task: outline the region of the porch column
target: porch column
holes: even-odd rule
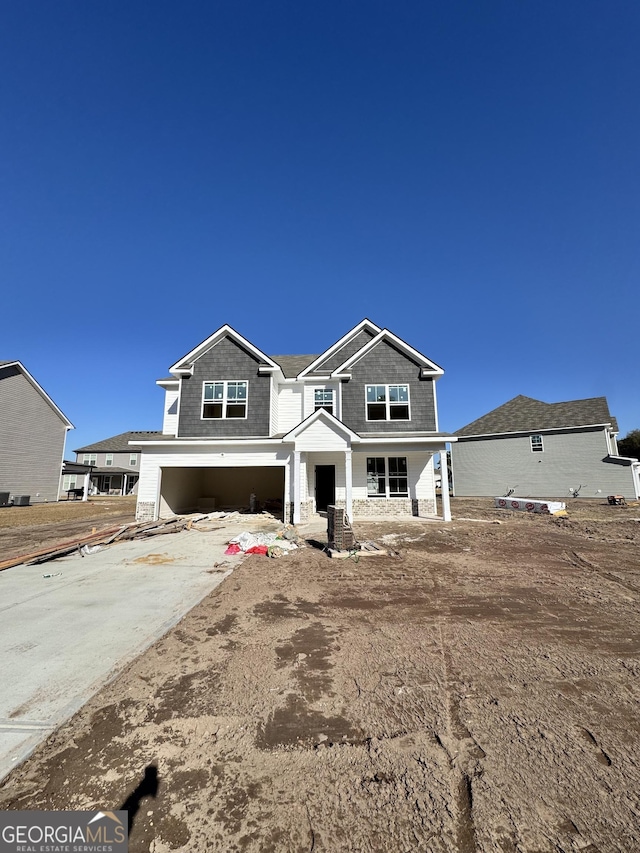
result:
[[[350,449],[345,451],[345,510],[350,522],[352,519],[352,452]]]
[[[121,476],[123,477],[122,492],[122,496],[125,496],[126,494],[127,479],[128,475],[125,473]]]
[[[84,478],[83,496],[82,498],[83,502],[88,500],[88,495],[90,484],[90,472],[86,472]]]
[[[449,478],[447,462],[446,445],[444,449],[440,451],[441,477],[441,490],[442,510],[443,520],[446,522],[451,521],[451,516],[449,492]]]
[[[296,450],[294,451],[293,480],[293,499],[294,503],[293,512],[293,524],[299,524],[301,517],[301,510],[300,506],[301,492],[301,452]]]

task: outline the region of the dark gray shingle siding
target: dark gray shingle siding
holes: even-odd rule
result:
[[[421,366],[386,341],[381,341],[354,366],[351,372],[351,379],[342,385],[343,422],[350,428],[360,434],[377,433],[409,433],[417,431],[431,431],[436,429],[433,383],[432,379],[420,379]],[[378,421],[370,422],[366,420],[366,410],[365,385],[370,384],[393,384],[396,383],[409,384],[410,391],[411,421]]]
[[[375,335],[367,329],[362,329],[354,338],[349,341],[339,350],[319,364],[312,373],[320,375],[325,375],[336,369],[370,341]]]
[[[270,375],[259,375],[258,368],[261,362],[254,356],[246,351],[230,338],[226,337],[195,361],[193,376],[183,376],[179,414],[178,437],[235,438],[245,436],[268,436],[270,425]],[[216,380],[248,380],[248,419],[201,419],[203,382]]]

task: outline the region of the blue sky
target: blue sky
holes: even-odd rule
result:
[[[1,359],[20,359],[77,427],[68,437],[67,457],[72,449],[125,430],[161,428],[163,394],[154,384],[177,359],[226,322],[267,353],[319,353],[365,316],[388,328],[446,369],[438,388],[441,428],[453,431],[520,393],[550,402],[605,395],[623,433],[640,426],[639,368],[640,250],[640,3],[561,0],[396,2],[372,0],[177,2],[4,2],[0,32],[0,271],[3,295]]]

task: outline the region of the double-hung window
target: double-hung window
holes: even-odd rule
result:
[[[202,419],[245,419],[247,415],[247,381],[216,381],[203,383],[203,396]]]
[[[94,454],[89,454],[85,453],[83,456],[83,464],[96,466],[97,454],[93,453]]]
[[[544,452],[543,439],[542,435],[530,435],[531,451],[534,452]]]
[[[409,397],[409,386],[405,384],[392,384],[390,385],[366,385],[366,421],[385,421],[410,420]]]
[[[112,467],[113,465],[113,454],[110,453],[105,455],[105,466],[108,467]]]
[[[322,389],[314,389],[314,412],[321,408],[326,410],[332,415],[334,411],[333,404],[333,397],[334,393],[332,388],[326,388]]]
[[[131,453],[130,455],[129,466],[134,468],[137,464],[138,458],[136,453]]]
[[[369,497],[408,497],[408,485],[407,462],[406,457],[367,457],[367,493]]]

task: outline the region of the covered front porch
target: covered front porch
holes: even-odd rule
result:
[[[122,496],[135,494],[139,476],[138,472],[133,472],[128,469],[109,467],[108,468],[94,469],[91,474],[91,494],[96,495]]]
[[[290,516],[293,523],[299,523],[326,509],[331,504],[344,508],[349,518],[398,517],[415,516],[450,520],[449,483],[445,439],[441,436],[368,438],[359,436],[326,412],[318,411],[288,434],[282,441],[292,444],[290,490]],[[441,515],[438,515],[434,465],[436,456],[440,457],[442,483],[441,494]]]

